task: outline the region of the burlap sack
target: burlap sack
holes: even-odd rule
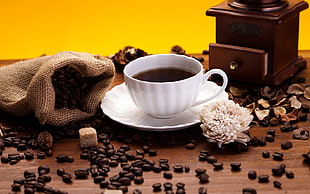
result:
[[[17,116],[25,116],[34,113],[41,124],[48,124],[56,126],[62,126],[67,124],[72,121],[82,120],[93,116],[98,108],[99,104],[107,89],[111,84],[113,80],[115,72],[114,65],[110,59],[103,57],[96,56],[86,53],[82,53],[66,51],[67,52],[61,52],[54,55],[41,57],[33,59],[22,61],[11,65],[0,67],[0,109]],[[99,76],[99,81],[95,83],[91,90],[85,97],[86,106],[86,110],[82,111],[78,109],[69,109],[65,108],[59,109],[55,109],[55,92],[52,83],[51,77],[56,69],[66,66],[67,65],[75,65],[85,77]]]

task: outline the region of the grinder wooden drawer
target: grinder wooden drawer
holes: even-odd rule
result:
[[[267,65],[268,61],[267,54],[264,50],[250,48],[237,46],[228,45],[216,43],[211,43],[209,46],[209,65],[210,69],[217,68],[221,69],[227,73],[229,78],[234,80],[247,81],[263,81],[268,72]]]

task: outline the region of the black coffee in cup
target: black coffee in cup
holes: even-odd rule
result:
[[[160,68],[156,69],[153,69],[142,72],[137,74],[132,77],[143,81],[156,82],[168,82],[177,81],[181,80],[186,79],[195,75],[196,73],[193,72],[185,69],[177,68]]]

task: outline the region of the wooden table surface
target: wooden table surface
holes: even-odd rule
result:
[[[111,126],[112,130],[120,131],[121,135],[131,137],[134,141],[128,144],[130,147],[129,153],[136,154],[136,150],[142,148],[145,144],[157,151],[157,156],[144,155],[144,158],[151,160],[158,164],[159,159],[168,159],[173,178],[168,180],[163,177],[163,171],[158,173],[150,171],[143,173],[144,183],[140,184],[131,183],[128,193],[132,193],[134,189],[140,189],[144,194],[157,193],[165,193],[164,189],[159,192],[153,192],[152,187],[152,183],[159,183],[163,184],[167,182],[172,182],[174,193],[176,190],[176,183],[181,182],[185,183],[185,190],[187,194],[197,194],[199,187],[206,187],[209,193],[214,194],[218,193],[237,194],[242,193],[242,189],[246,187],[251,187],[256,189],[257,193],[265,194],[288,193],[305,194],[310,192],[310,164],[304,163],[302,155],[310,151],[310,140],[301,140],[293,139],[292,132],[281,132],[279,126],[273,127],[252,127],[249,129],[251,136],[262,137],[266,136],[266,129],[271,128],[276,130],[275,141],[263,146],[249,146],[248,151],[236,152],[231,149],[220,150],[214,144],[208,143],[202,135],[200,127],[196,126],[190,128],[172,132],[151,132],[132,129],[116,124]],[[44,159],[22,160],[16,164],[8,164],[0,163],[0,193],[10,193],[13,180],[17,178],[22,178],[24,170],[32,170],[37,172],[37,168],[41,165],[48,165],[52,171],[48,174],[53,178],[46,185],[74,194],[83,193],[100,193],[106,191],[93,182],[93,178],[89,176],[85,179],[79,179],[73,178],[73,182],[69,184],[62,181],[61,177],[56,174],[56,169],[63,168],[68,172],[73,174],[75,170],[82,168],[90,168],[90,163],[86,160],[80,159],[81,149],[79,145],[79,139],[75,138],[67,138],[54,142],[53,147],[53,156]],[[212,164],[205,161],[198,161],[198,155],[201,149],[207,150],[221,162],[224,164],[223,169],[219,170],[214,170]],[[279,176],[273,176],[271,168],[281,164],[286,164],[286,171],[292,171],[296,177],[288,179],[285,175]],[[20,129],[23,125],[23,119],[13,117],[0,113],[2,125],[9,126],[16,126],[17,122]],[[300,55],[304,57],[308,62],[308,68],[300,72],[296,77],[304,76],[306,79],[306,84],[310,84],[310,51],[299,51]],[[269,175],[269,183],[261,183],[256,179],[252,180],[247,177],[250,170],[255,170],[258,175]],[[204,168],[209,176],[209,183],[200,183],[194,170],[199,168]],[[262,158],[262,151],[267,151],[271,153],[278,152],[284,153],[284,157],[283,161],[277,161],[272,158]],[[56,163],[56,156],[61,154],[66,154],[75,158],[74,163]],[[190,172],[174,172],[172,167],[177,164],[190,166]],[[111,143],[116,149],[125,144],[124,138],[111,138]],[[6,147],[2,152],[2,156],[6,156],[10,153],[24,153],[13,147]],[[288,140],[293,143],[293,147],[287,150],[281,149],[281,143]],[[230,163],[241,163],[241,171],[232,171],[230,167]],[[120,166],[116,167],[112,167],[109,173],[109,177],[117,174],[122,170]],[[121,74],[117,74],[114,81],[113,86],[117,85],[123,82],[123,78]],[[310,118],[308,115],[308,120],[296,123],[300,127],[310,127]],[[184,145],[193,140],[197,143],[195,149],[186,149]],[[18,60],[1,60],[0,65],[8,65]],[[277,188],[272,185],[275,180],[282,182],[282,188]],[[205,58],[204,66],[208,64],[208,55],[195,54]],[[22,186],[22,190],[15,193],[25,193]]]

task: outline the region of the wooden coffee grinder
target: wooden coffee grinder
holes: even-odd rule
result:
[[[216,43],[209,44],[209,64],[210,68],[219,68],[225,71],[231,80],[235,80],[268,84],[273,85],[278,85],[302,69],[306,67],[306,62],[298,53],[299,14],[299,13],[308,8],[308,4],[304,1],[296,0],[228,0],[207,10],[206,15],[216,17]]]

